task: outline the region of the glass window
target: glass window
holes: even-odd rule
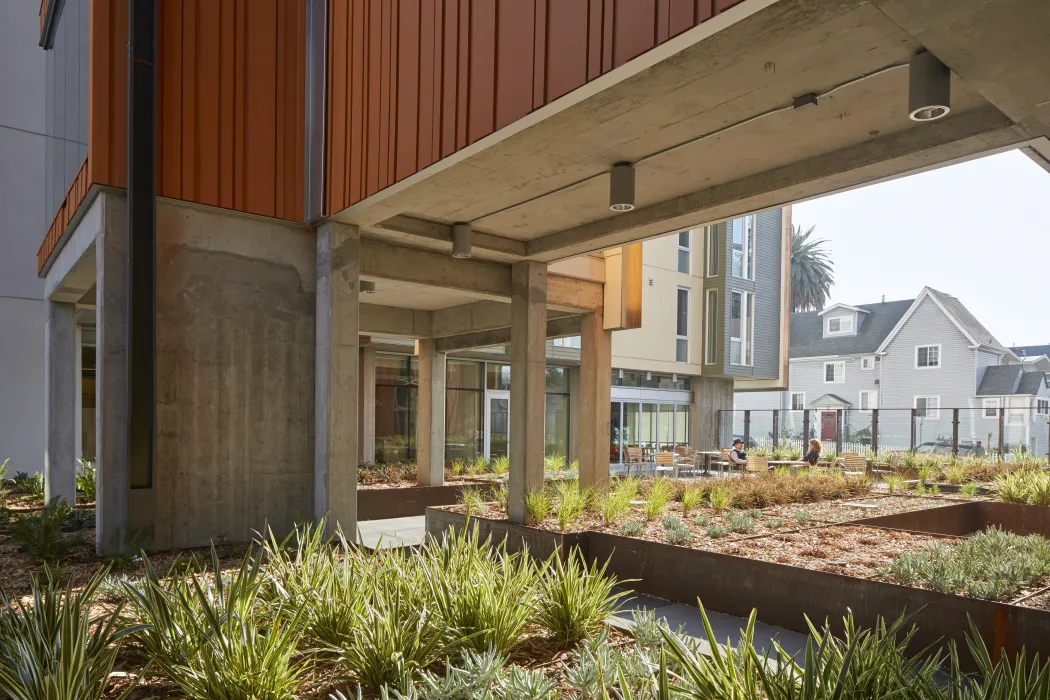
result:
[[[797,392],[791,394],[791,410],[805,410],[805,392]]]
[[[569,370],[564,367],[548,366],[546,369],[546,391],[557,393],[569,393]]]
[[[611,402],[611,409],[610,434],[610,462],[618,464],[622,462],[622,453],[621,446],[626,445],[621,427],[621,412],[622,404],[619,402]]]
[[[753,366],[754,326],[754,294],[750,293],[745,293],[745,308],[744,331],[746,335],[744,341],[744,365],[749,366]]]
[[[706,275],[710,277],[719,275],[719,251],[717,233],[717,228],[714,224],[705,228],[705,239]]]
[[[657,404],[647,403],[643,403],[639,420],[639,428],[638,445],[644,448],[655,449],[657,442]]]
[[[690,423],[691,407],[688,405],[675,405],[675,429],[674,440],[676,446],[685,446],[689,444],[690,438]]]
[[[753,323],[753,294],[746,292],[732,292],[731,298],[730,335],[730,364],[748,366],[752,365],[753,345],[751,341]]]
[[[624,403],[622,410],[623,418],[622,435],[624,447],[635,447],[639,446],[639,434],[640,404],[636,403]]]
[[[482,363],[457,360],[449,360],[447,364],[447,380],[445,414],[446,420],[446,459],[471,460],[483,452],[483,416]]]
[[[482,389],[482,363],[459,360],[447,360],[447,388],[468,389],[478,390]]]
[[[845,365],[844,361],[839,361],[835,362],[826,362],[824,365],[824,383],[841,383],[845,382]]]
[[[859,410],[867,412],[873,409],[877,403],[877,392],[873,391],[861,391],[859,394]]]
[[[557,347],[562,347],[581,348],[581,336],[573,336],[571,337],[557,338],[553,339],[553,345]]]
[[[569,396],[565,394],[547,393],[546,398],[545,425],[545,455],[556,455],[569,456]]]
[[[827,319],[827,329],[826,334],[830,335],[852,333],[854,326],[854,321],[852,316],[841,316]]]
[[[875,361],[875,357],[863,357],[861,360],[861,369],[865,370],[869,370],[874,369]]]
[[[643,388],[659,388],[660,382],[660,377],[658,373],[648,372],[640,374],[640,386]]]
[[[686,288],[678,288],[677,294],[676,349],[676,362],[688,362],[688,294],[689,290]]]
[[[916,368],[936,368],[940,367],[940,345],[931,345],[927,346],[916,346]]]
[[[1048,415],[1050,412],[1050,400],[1046,399],[1037,399],[1037,415]]]
[[[706,297],[705,319],[706,325],[705,356],[705,364],[715,364],[717,356],[718,321],[717,308],[717,290],[707,290]]]
[[[689,274],[691,267],[690,252],[690,231],[681,231],[678,235],[678,272]]]
[[[624,371],[622,375],[620,386],[627,387],[641,387],[644,374],[630,371]]]
[[[404,356],[376,355],[376,392],[375,425],[376,462],[383,463],[415,460],[416,407],[418,378],[418,358]]]
[[[754,279],[754,259],[755,237],[757,225],[757,218],[754,214],[733,220],[730,225],[732,230],[732,276],[749,279]]]
[[[985,399],[982,401],[983,415],[986,418],[998,418],[999,400],[997,399]]]
[[[939,417],[939,397],[915,397],[915,401],[914,406],[916,410],[916,416],[921,418],[936,419]]]
[[[673,449],[674,441],[674,405],[658,405],[659,417],[658,450],[669,450]]]
[[[486,388],[490,390],[510,390],[510,364],[487,363],[486,378]]]

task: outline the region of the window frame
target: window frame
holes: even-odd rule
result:
[[[675,362],[685,363],[689,363],[689,297],[690,287],[678,286],[676,290],[676,346]],[[683,299],[682,291],[684,294],[684,301],[685,335],[679,334],[679,322],[683,315],[683,310],[681,307]],[[684,359],[678,359],[683,355],[679,351],[680,344],[684,341],[685,344]]]
[[[806,395],[806,392],[789,392],[789,402],[790,410],[795,411],[804,411],[806,403],[805,399]],[[795,404],[794,399],[797,395],[801,397],[801,404],[802,408],[795,408]]]
[[[835,336],[854,335],[856,325],[854,315],[846,315],[826,317],[824,324],[824,333],[825,337]],[[840,328],[832,331],[831,326],[832,321],[840,321]],[[843,329],[841,326],[843,322],[847,322],[850,327]]]
[[[1036,397],[1036,415],[1046,416],[1050,415],[1050,399]]]
[[[913,407],[917,412],[916,417],[934,420],[939,420],[940,416],[940,395],[917,395],[913,397]],[[918,400],[923,399],[926,403],[922,414],[918,414]],[[937,406],[932,415],[929,407],[929,403],[931,399],[936,401]]]
[[[757,214],[749,214],[732,220],[733,233],[734,239],[739,225],[742,233],[741,268],[741,274],[736,274],[735,267],[735,249],[731,244],[730,267],[729,274],[736,279],[755,280],[755,253],[757,233]]]
[[[678,231],[676,268],[678,272],[684,274],[691,274],[692,266],[691,254],[692,230]],[[682,269],[682,252],[686,253],[685,260],[686,261],[685,270]],[[682,234],[686,235],[686,245],[682,246]]]
[[[845,361],[838,360],[840,361],[825,361],[823,367],[823,384],[841,384],[845,383]],[[841,372],[835,370],[832,375],[837,377],[830,381],[827,378],[827,369],[829,365],[841,368]]]
[[[867,389],[858,391],[858,411],[862,413],[871,413],[872,409],[877,407],[879,390]],[[868,402],[868,408],[863,408],[863,400],[866,395]]]
[[[914,368],[920,370],[926,370],[939,369],[943,367],[943,363],[942,344],[932,344],[916,345],[914,353]],[[922,348],[927,350],[927,362],[929,359],[929,348],[936,348],[938,361],[936,365],[919,365],[919,352]]]
[[[705,273],[708,278],[719,276],[719,251],[717,239],[717,225],[710,225],[705,228]]]
[[[1001,405],[1000,399],[995,398],[993,399],[982,399],[982,419],[997,419]],[[988,409],[992,409],[992,415],[988,414]]]
[[[873,370],[875,366],[875,356],[865,356],[861,358],[861,370],[867,371],[869,370]],[[865,364],[870,362],[870,366],[865,366]]]
[[[714,289],[710,289],[705,291],[705,335],[704,342],[705,346],[704,355],[704,365],[714,365],[717,361],[718,315],[718,290]]]
[[[742,290],[730,290],[730,365],[737,367],[753,367],[754,361],[753,329],[754,325],[753,319],[754,313],[754,292]],[[740,337],[732,336],[732,321],[733,299],[735,295],[740,295],[740,317],[739,321]],[[739,362],[733,362],[733,343],[739,343]]]

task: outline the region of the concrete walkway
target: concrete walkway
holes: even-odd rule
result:
[[[421,545],[425,536],[425,515],[358,522],[358,528],[361,542],[364,547],[371,550],[378,548],[385,549],[403,547],[412,547]]]
[[[702,640],[702,649],[707,650],[707,636],[698,607],[685,605],[643,595],[635,595],[624,600],[620,611],[615,617],[628,629],[632,620],[632,612],[638,610],[652,610],[658,618],[662,618],[673,632],[683,625],[685,634]],[[772,650],[772,643],[775,639],[786,652],[796,657],[804,651],[807,635],[756,621],[754,636],[754,646],[761,655]],[[748,619],[707,610],[707,615],[716,639],[723,647],[728,640],[735,646],[739,639],[741,631],[746,627]]]

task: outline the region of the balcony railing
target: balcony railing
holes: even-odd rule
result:
[[[905,451],[965,456],[999,455],[1008,460],[1024,455],[1050,457],[1050,431],[1047,414],[1034,408],[943,408],[928,411],[913,409],[875,409],[867,411],[848,409],[776,410],[723,410],[718,415],[720,441],[741,438],[747,447],[792,447],[804,450],[809,439],[819,439],[826,450],[849,451],[865,454]]]

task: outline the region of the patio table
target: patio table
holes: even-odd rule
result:
[[[696,454],[698,457],[702,457],[704,468],[703,474],[709,476],[710,474],[710,463],[712,457],[717,457],[721,455],[721,451],[697,451]],[[720,476],[722,470],[721,465],[719,465]]]

